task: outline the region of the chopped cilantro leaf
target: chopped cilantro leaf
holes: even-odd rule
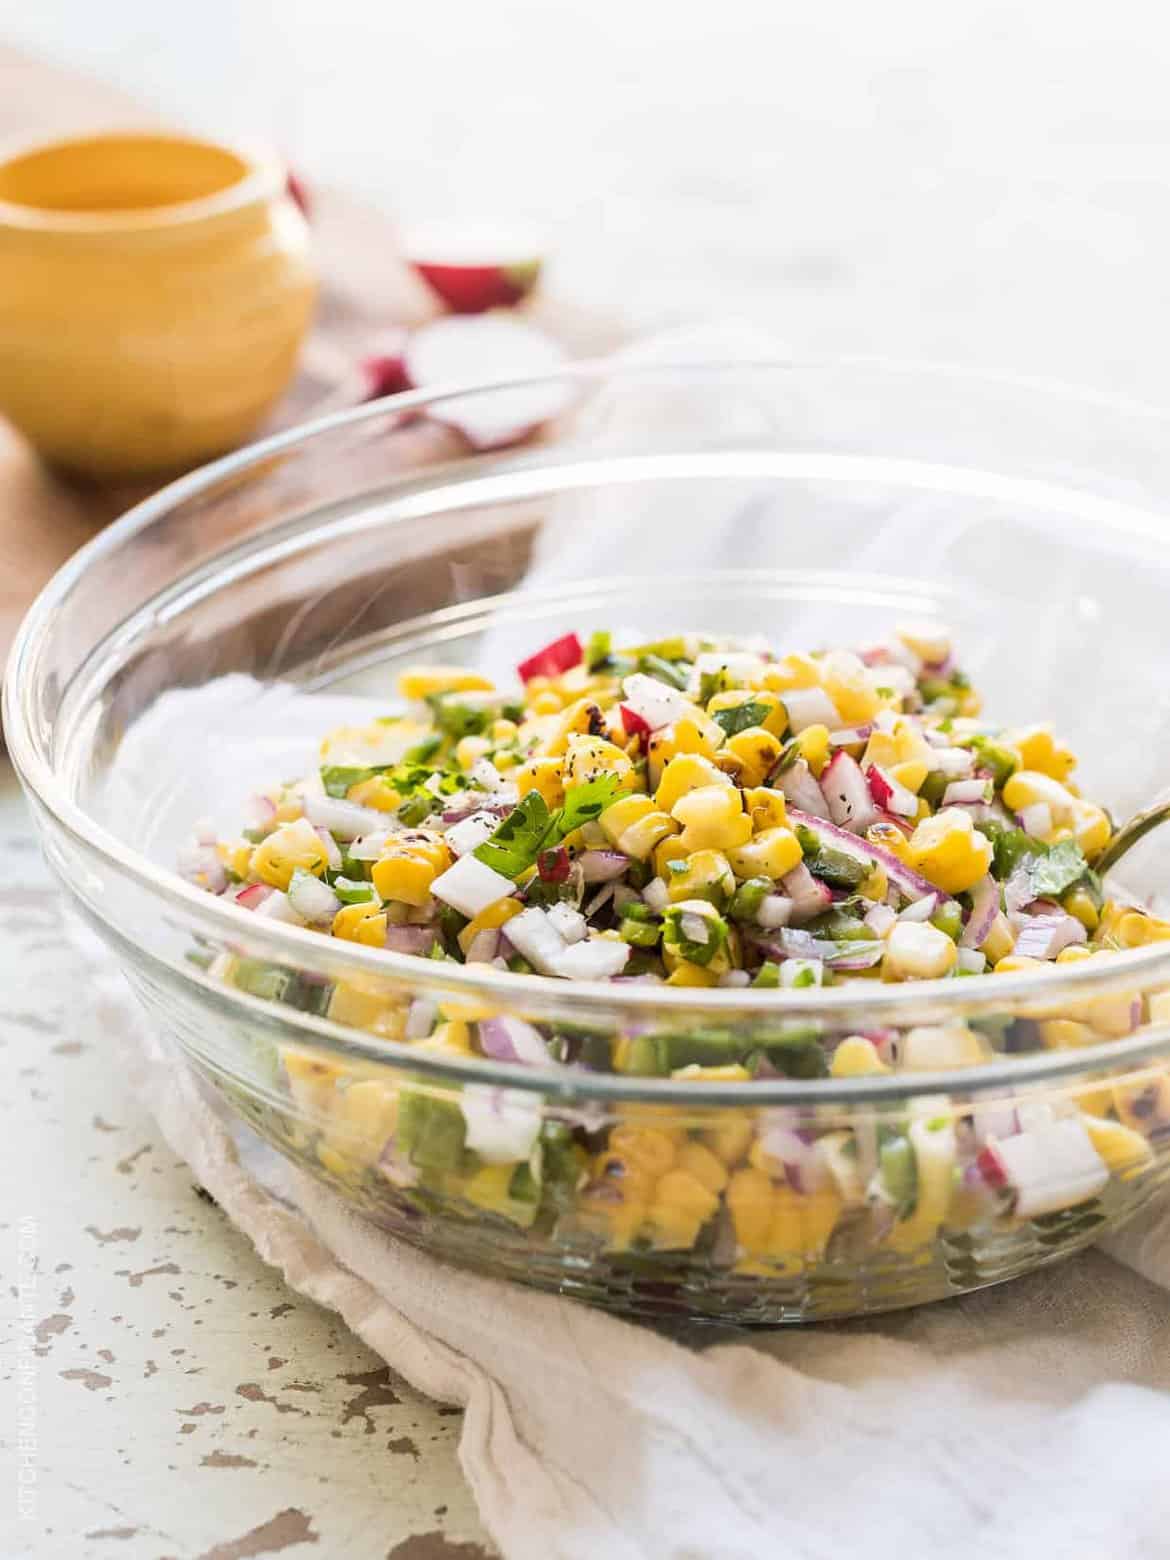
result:
[[[621,784],[618,775],[605,774],[567,791],[565,805],[552,815],[538,792],[530,791],[499,825],[493,834],[474,851],[475,856],[494,870],[515,879],[535,863],[541,852],[551,848],[588,821],[595,819],[616,799]]]
[[[752,727],[760,726],[771,712],[770,707],[762,703],[750,700],[737,706],[718,710],[713,717],[728,738]]]
[[[336,799],[344,799],[349,789],[387,771],[392,765],[362,767],[354,766],[323,766],[319,772],[327,795]]]
[[[1046,848],[1045,854],[1036,860],[1030,870],[1031,882],[1036,897],[1054,898],[1064,893],[1083,877],[1088,868],[1087,863],[1080,846],[1075,840],[1066,839]]]

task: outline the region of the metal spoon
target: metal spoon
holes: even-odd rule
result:
[[[1093,863],[1094,870],[1103,877],[1150,831],[1170,818],[1170,792],[1159,800],[1130,817],[1113,836],[1106,848]]]

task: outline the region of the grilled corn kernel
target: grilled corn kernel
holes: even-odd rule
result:
[[[1085,1114],[1081,1119],[1094,1147],[1112,1173],[1131,1176],[1152,1164],[1155,1156],[1151,1146],[1141,1134],[1118,1122]]]
[[[846,725],[851,726],[869,721],[879,712],[881,705],[870,670],[852,651],[834,650],[823,658],[822,684]]]
[[[685,858],[685,870],[681,872],[668,871],[665,879],[670,899],[676,903],[691,899],[702,899],[723,908],[735,891],[735,878],[726,856],[714,850],[700,850]]]
[[[724,786],[712,785],[694,790],[681,797],[671,810],[671,817],[683,825],[682,844],[687,851],[709,848],[726,851],[747,843],[752,831],[751,820],[743,809],[742,798],[737,790]]]
[[[886,940],[886,952],[882,967],[883,975],[890,979],[933,979],[946,975],[958,960],[955,942],[943,932],[928,923],[900,922],[890,932]]]
[[[933,884],[948,893],[957,894],[971,888],[990,868],[993,853],[990,841],[981,833],[975,830],[970,816],[959,808],[946,808],[918,824],[909,842],[910,864]]]
[[[492,691],[494,684],[478,672],[461,668],[437,666],[422,666],[405,670],[398,678],[398,691],[405,700],[422,700],[437,693],[475,691]]]
[[[707,786],[718,785],[730,787],[732,783],[711,760],[699,754],[691,753],[674,756],[665,766],[655,792],[655,804],[659,809],[669,813],[680,798],[690,792]]]
[[[775,766],[782,750],[782,744],[776,736],[761,726],[746,729],[727,740],[722,751],[731,753],[739,762],[738,782],[745,787],[761,786]]]
[[[328,1013],[330,1020],[348,1026],[368,1030],[386,1038],[401,1039],[405,1021],[403,1005],[393,1000],[376,986],[363,984],[359,978],[336,981],[330,999]]]
[[[332,934],[336,937],[378,947],[384,947],[387,928],[387,916],[373,900],[362,903],[343,906],[336,914],[332,923]]]
[[[693,718],[684,716],[672,724],[657,731],[649,739],[647,752],[650,781],[656,788],[666,764],[677,755],[692,753],[713,760],[723,737],[722,729],[713,722],[705,721],[701,724]]]
[[[700,1141],[687,1140],[678,1151],[677,1164],[679,1169],[691,1175],[710,1191],[717,1194],[724,1190],[728,1181],[728,1173],[722,1160]]]
[[[1055,741],[1051,727],[1047,725],[1038,725],[1011,733],[1008,738],[1008,743],[1019,756],[1021,770],[1043,773],[1062,783],[1076,766],[1076,759],[1071,750]]]
[[[663,839],[677,832],[678,826],[669,815],[657,808],[649,797],[638,794],[623,798],[606,809],[598,821],[607,838],[616,849],[638,860],[646,860]]]
[[[743,845],[729,850],[728,859],[737,878],[744,880],[762,875],[779,880],[801,863],[802,853],[800,845],[794,832],[786,827],[776,827],[762,832]]]
[[[830,735],[828,727],[821,723],[815,723],[804,728],[797,737],[796,741],[801,755],[805,760],[813,774],[819,777],[828,762],[830,751]]]
[[[564,786],[562,778],[562,761],[557,758],[530,758],[517,770],[515,780],[520,798],[532,791],[538,792],[551,812],[564,804]]]
[[[910,848],[909,841],[901,829],[893,823],[882,820],[871,825],[866,832],[866,838],[871,844],[879,846],[893,855],[899,861],[906,865],[910,865]]]
[[[623,784],[633,775],[633,763],[621,749],[601,736],[571,734],[568,739],[563,774],[566,788],[578,786],[605,775],[616,775]]]
[[[282,890],[288,889],[294,870],[300,868],[319,877],[328,865],[325,845],[307,820],[300,818],[276,829],[257,846],[252,856],[251,869],[263,882]]]
[[[1158,942],[1170,940],[1170,923],[1138,911],[1130,911],[1120,916],[1116,923],[1115,935],[1123,948],[1135,948]]]
[[[546,748],[547,753],[551,756],[559,756],[567,751],[570,738],[575,735],[596,734],[604,729],[605,721],[604,716],[594,698],[588,695],[575,701],[565,708],[553,726]]]
[[[782,791],[761,786],[747,789],[744,796],[745,805],[751,818],[754,831],[761,832],[771,828],[784,826],[788,823],[785,797]]]
[[[734,1166],[742,1162],[753,1140],[755,1124],[734,1114],[728,1114],[721,1117],[715,1125],[706,1128],[701,1132],[702,1142],[727,1166]]]
[[[794,652],[774,663],[766,664],[761,677],[764,688],[780,693],[793,689],[807,689],[819,686],[822,678],[822,667],[819,660],[803,652]]]
[[[664,960],[671,971],[665,984],[678,987],[695,988],[711,988],[718,984],[718,975],[712,967],[702,967],[677,958],[668,948],[664,953]]]
[[[490,752],[492,744],[487,738],[481,735],[473,735],[462,738],[457,744],[454,750],[454,757],[460,768],[469,772],[478,761]]]
[[[837,1078],[868,1076],[890,1072],[889,1068],[882,1060],[874,1044],[863,1036],[849,1036],[839,1044],[833,1055],[830,1071],[832,1077]]]
[[[659,1249],[690,1249],[702,1227],[715,1213],[719,1204],[718,1196],[695,1176],[680,1168],[668,1171],[656,1184],[647,1220],[652,1242]]]

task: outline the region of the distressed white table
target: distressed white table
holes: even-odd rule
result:
[[[0,1447],[15,1441],[14,1372],[20,1313],[26,1306],[33,1333],[36,1455],[35,1520],[19,1519],[16,1469],[6,1455],[0,1503],[0,1554],[79,1560],[242,1560],[292,1551],[353,1560],[483,1560],[492,1553],[457,1465],[458,1414],[419,1397],[331,1315],[290,1292],[192,1182],[97,1041],[72,1022],[80,996],[61,942],[60,899],[38,852],[10,766],[0,760],[0,1270],[11,1290],[0,1327],[5,1412]],[[31,1277],[22,1259],[35,1254],[36,1272]]]

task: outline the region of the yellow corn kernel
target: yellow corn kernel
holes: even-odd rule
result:
[[[308,822],[302,818],[280,827],[266,837],[254,851],[251,862],[251,869],[263,882],[282,890],[286,890],[297,867],[318,876],[323,873],[327,865],[327,857],[324,844]]]
[[[1134,910],[1121,915],[1116,924],[1115,935],[1123,948],[1135,948],[1158,942],[1170,940],[1170,923],[1139,911]]]
[[[727,858],[736,877],[744,880],[758,876],[766,876],[778,880],[796,868],[802,861],[801,847],[794,832],[785,826],[765,830],[743,845],[728,851]]]
[[[484,909],[468,923],[458,935],[461,950],[466,954],[475,938],[481,931],[498,929],[513,917],[521,912],[524,907],[519,899],[512,897],[504,897]]]
[[[1092,950],[1083,945],[1070,945],[1062,950],[1057,954],[1055,962],[1059,964],[1065,964],[1075,962],[1082,962],[1087,959],[1091,959],[1094,955]]]
[[[754,831],[761,832],[771,828],[784,826],[788,823],[785,797],[782,791],[762,786],[746,789],[744,796],[744,802],[751,818]]]
[[[330,1113],[336,1097],[338,1081],[345,1076],[345,1070],[337,1063],[326,1061],[310,1053],[288,1048],[281,1048],[281,1059],[293,1097],[300,1111],[311,1118],[318,1119]]]
[[[739,783],[746,787],[760,786],[772,771],[781,754],[782,744],[776,736],[761,726],[746,729],[727,740],[721,753],[731,753],[739,763],[738,776]]]
[[[493,743],[499,745],[507,744],[516,740],[519,728],[515,722],[508,719],[501,718],[494,720],[489,730],[489,734]]]
[[[538,1211],[538,1203],[514,1199],[511,1195],[511,1183],[516,1167],[513,1163],[483,1164],[458,1183],[458,1194],[462,1199],[487,1212],[506,1219],[522,1228],[530,1227]]]
[[[684,858],[686,870],[681,872],[667,870],[665,878],[670,899],[676,903],[691,899],[706,900],[721,908],[735,892],[735,878],[726,856],[716,851],[702,849]]]
[[[1118,1122],[1085,1114],[1081,1119],[1094,1147],[1111,1172],[1129,1178],[1145,1169],[1154,1162],[1154,1152],[1142,1134]]]
[[[350,787],[346,794],[348,801],[380,811],[395,812],[402,801],[401,795],[380,776],[373,776],[368,779]]]
[[[822,678],[822,666],[819,660],[802,652],[794,652],[774,663],[765,665],[761,679],[764,688],[781,693],[791,689],[806,689],[820,686]]]
[[[681,797],[671,810],[671,817],[683,825],[682,844],[687,851],[709,848],[726,851],[747,843],[752,831],[751,820],[743,809],[742,798],[737,790],[725,786],[713,785],[694,790]]]
[[[387,928],[387,916],[373,900],[344,906],[336,913],[332,925],[332,936],[377,947],[384,947]]]
[[[694,1176],[681,1169],[674,1169],[663,1175],[655,1187],[647,1218],[651,1241],[657,1249],[689,1249],[694,1243],[701,1229],[714,1214],[719,1206],[718,1196]]]
[[[467,1057],[475,1055],[471,1041],[471,1033],[469,1021],[459,1018],[452,1018],[438,1025],[428,1038],[411,1043],[413,1049]]]
[[[701,1133],[702,1141],[720,1160],[725,1166],[732,1167],[742,1162],[753,1140],[754,1124],[737,1114],[728,1114],[720,1117],[714,1125],[704,1128]]]
[[[835,650],[826,655],[823,662],[822,685],[840,714],[845,725],[851,726],[870,721],[879,712],[881,705],[870,671],[852,651]]]
[[[570,736],[591,734],[604,726],[604,716],[593,696],[586,696],[578,699],[565,708],[553,725],[546,751],[549,756],[559,756],[567,752]]]
[[[628,1164],[643,1172],[652,1179],[657,1180],[675,1165],[682,1130],[673,1131],[641,1126],[632,1126],[623,1124],[613,1129],[610,1135],[608,1145],[610,1151],[620,1156]]]
[[[817,1260],[821,1257],[843,1209],[842,1200],[836,1192],[826,1190],[812,1195],[800,1195],[786,1186],[778,1185],[773,1189],[772,1215],[768,1237],[767,1254],[774,1260],[795,1262],[801,1259]]]
[[[1152,1068],[1117,1081],[1112,1087],[1113,1107],[1121,1122],[1144,1136],[1152,1130],[1164,1125],[1170,1118],[1170,1079],[1161,1068]]]
[[[1086,857],[1091,860],[1103,850],[1111,837],[1110,821],[1104,810],[1092,803],[1084,802],[1074,798],[1071,811],[1072,815],[1071,826],[1077,841]]]
[[[492,691],[494,686],[491,681],[478,672],[462,668],[438,666],[422,666],[407,669],[399,675],[397,686],[400,694],[404,699],[422,700],[433,694],[458,691]]]
[[[900,761],[902,757],[897,739],[893,732],[875,730],[870,736],[860,764],[864,770],[872,764],[887,769]]]
[[[945,808],[918,824],[909,843],[910,864],[933,884],[948,893],[957,894],[970,889],[990,868],[993,853],[990,841],[980,832],[975,830],[970,816],[959,808]]]
[[[677,1158],[678,1168],[692,1176],[710,1191],[717,1194],[723,1191],[728,1181],[728,1173],[722,1160],[701,1142],[692,1139],[685,1142],[679,1151]]]
[[[681,836],[676,834],[663,839],[654,849],[653,858],[656,875],[669,884],[671,876],[671,862],[687,862],[688,853],[681,843]]]
[[[676,957],[668,949],[664,951],[664,962],[673,967],[666,981],[667,985],[689,988],[710,988],[717,985],[718,975],[711,967],[702,967]],[[718,962],[713,959],[712,964]]]
[[[374,864],[372,872],[374,887],[383,900],[397,901],[420,908],[429,898],[431,884],[439,873],[435,864],[422,855],[403,849],[386,856]]]
[[[710,759],[694,752],[675,756],[665,765],[654,795],[655,805],[669,814],[681,797],[694,790],[713,785],[730,787],[732,783]]]
[[[885,868],[876,862],[867,876],[859,886],[858,891],[861,897],[875,903],[885,902],[889,888],[888,875]]]
[[[608,1250],[625,1250],[635,1238],[643,1223],[654,1183],[648,1175],[627,1164],[619,1154],[606,1151],[596,1157],[590,1169],[590,1180],[578,1199],[577,1216],[584,1228],[604,1234]]]
[[[562,710],[562,700],[559,694],[550,689],[529,696],[527,708],[537,716],[556,715]]]
[[[787,728],[787,713],[780,699],[772,691],[754,690],[748,695],[742,689],[721,691],[712,696],[707,705],[707,713],[713,717],[718,711],[738,708],[748,702],[763,706],[769,713],[759,722],[764,728],[777,737],[782,737]]]
[[[869,1076],[889,1072],[890,1068],[883,1062],[874,1044],[863,1036],[849,1036],[839,1044],[833,1055],[830,1070],[831,1077],[840,1078]]]
[[[1051,726],[1039,725],[1009,733],[1008,743],[1019,756],[1021,769],[1046,774],[1058,781],[1064,781],[1075,767],[1076,759],[1071,750],[1055,741]]]
[[[815,723],[804,728],[795,738],[801,755],[805,760],[813,774],[819,777],[828,762],[830,751],[830,735],[828,727],[821,723]]]
[[[889,852],[905,865],[910,865],[910,850],[908,838],[897,825],[887,821],[877,821],[866,830],[866,838],[870,844],[879,846]]]
[[[562,761],[558,758],[541,757],[528,759],[516,772],[515,780],[520,798],[532,791],[538,792],[551,812],[564,804],[564,787],[562,777]]]
[[[1002,912],[998,912],[984,941],[981,945],[979,951],[983,952],[989,963],[998,967],[999,962],[1011,954],[1014,943],[1014,937],[1010,923]]]
[[[677,832],[678,826],[667,814],[656,808],[652,800],[645,795],[637,794],[623,798],[606,809],[598,821],[607,838],[617,850],[638,860],[646,860],[663,840]]]
[[[616,775],[624,785],[633,772],[633,764],[624,751],[602,737],[574,734],[568,737],[563,773],[565,787],[579,786],[602,776]]]
[[[1000,958],[996,962],[994,967],[996,973],[1014,973],[1050,969],[1051,965],[1046,961],[1027,956],[1017,955],[1013,953]]]
[[[336,982],[330,997],[328,1016],[334,1022],[379,1033],[388,1038],[399,1038],[405,1019],[403,1006],[374,984],[367,984],[358,977]]]
[[[693,1062],[682,1068],[673,1069],[670,1076],[675,1079],[683,1079],[695,1082],[749,1082],[752,1076],[746,1067],[738,1063],[703,1066]]]
[[[236,840],[220,843],[216,848],[217,856],[225,868],[241,880],[246,879],[250,872],[253,853],[253,846],[245,840]]]
[[[1048,1019],[1040,1022],[1039,1026],[1042,1042],[1046,1048],[1056,1050],[1079,1048],[1097,1043],[1101,1038],[1086,1024],[1066,1019]]]
[[[1090,934],[1096,930],[1099,923],[1099,914],[1092,897],[1083,886],[1072,888],[1063,898],[1063,908],[1081,922]],[[1069,952],[1073,949],[1067,949],[1063,952]]]
[[[492,743],[483,735],[471,735],[463,738],[455,745],[454,756],[456,762],[463,771],[470,771],[478,761],[491,751]]]
[[[358,1169],[376,1163],[388,1138],[393,1134],[396,1125],[398,1108],[397,1089],[380,1079],[368,1079],[352,1083],[338,1094],[328,1126],[325,1145]]]
[[[892,778],[916,795],[927,778],[929,771],[926,761],[918,759],[909,759],[890,766],[890,773]]]
[[[666,764],[677,755],[691,753],[713,760],[723,737],[722,729],[713,722],[700,725],[694,718],[682,717],[674,723],[657,731],[649,738],[647,750],[648,768],[651,784],[656,788]]]
[[[731,1215],[738,1245],[750,1255],[766,1249],[772,1217],[772,1182],[762,1170],[746,1168],[738,1170],[731,1176],[726,1193],[726,1202]]]

